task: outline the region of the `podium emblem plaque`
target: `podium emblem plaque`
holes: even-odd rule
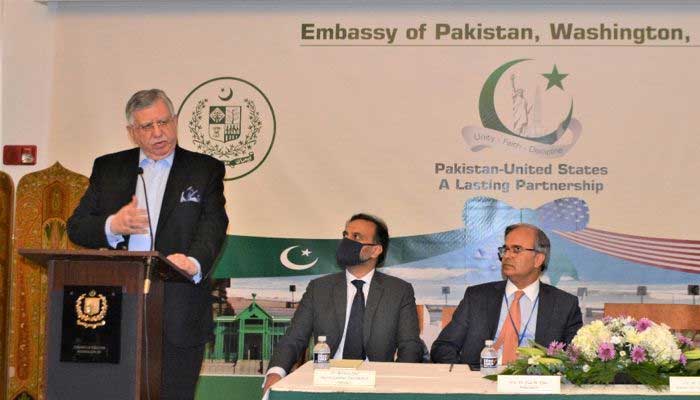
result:
[[[114,286],[64,286],[63,313],[61,335],[61,362],[114,363],[119,363],[120,355],[120,340],[122,288]]]

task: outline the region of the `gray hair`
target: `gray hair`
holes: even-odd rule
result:
[[[157,89],[140,90],[132,95],[128,101],[125,108],[125,115],[129,124],[133,124],[133,114],[134,112],[151,106],[159,100],[163,101],[166,105],[171,115],[174,115],[174,108],[172,102],[163,90]]]
[[[532,230],[536,232],[536,238],[534,248],[536,252],[544,254],[545,258],[542,264],[541,272],[545,271],[548,265],[550,259],[551,247],[550,241],[546,234],[538,227],[534,225],[523,223],[519,223],[517,224],[509,225],[505,230],[504,238],[512,231],[519,228],[527,228]]]

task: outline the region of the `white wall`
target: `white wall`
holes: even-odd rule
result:
[[[27,0],[1,0],[0,35],[1,44],[0,89],[2,93],[0,101],[0,145],[33,144],[38,146],[38,158],[36,166],[1,166],[2,170],[10,174],[16,184],[24,174],[48,167],[56,161],[50,157],[49,139],[52,116],[51,109],[51,100],[54,58],[54,45],[53,24],[51,16],[53,7]]]

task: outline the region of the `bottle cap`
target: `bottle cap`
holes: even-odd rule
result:
[[[318,341],[323,342],[327,341],[326,340],[326,336],[324,336],[320,335],[319,337],[318,335]]]
[[[492,346],[494,343],[494,341],[492,340],[485,340],[485,345],[488,346]]]

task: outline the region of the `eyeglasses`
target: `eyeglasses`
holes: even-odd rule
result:
[[[507,246],[503,245],[505,246],[498,247],[498,252],[499,258],[501,258],[505,256],[508,251],[510,251],[514,254],[517,255],[523,252],[524,251],[530,251],[537,252],[537,250],[533,248],[525,248],[521,246],[516,245],[511,247]]]
[[[168,126],[174,120],[173,116],[156,121],[152,121],[144,124],[135,126],[138,129],[149,134],[154,132],[156,125],[159,129],[163,129]]]

